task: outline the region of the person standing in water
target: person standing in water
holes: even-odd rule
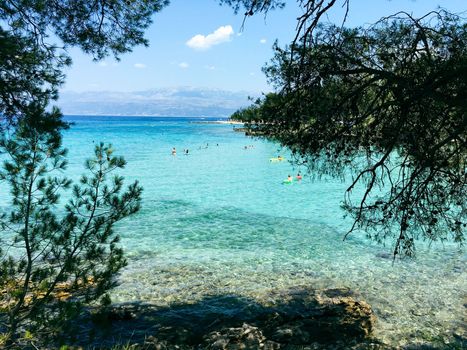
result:
[[[176,149],[174,146],[172,149],[172,152],[171,152],[174,157],[176,154]]]
[[[302,178],[301,174],[299,173],[301,172],[298,172],[296,178],[297,180],[301,180]]]

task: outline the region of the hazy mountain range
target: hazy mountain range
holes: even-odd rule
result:
[[[112,92],[108,91],[90,92],[75,92],[65,91],[61,93],[57,104],[61,107],[63,114],[74,115],[112,115],[145,116],[177,116],[200,117],[228,117],[239,108],[247,106],[251,104],[247,97],[257,97],[261,94],[256,92],[238,91],[237,92],[215,89],[184,87],[156,89],[134,92]]]

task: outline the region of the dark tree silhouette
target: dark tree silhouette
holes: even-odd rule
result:
[[[0,115],[3,120],[14,122],[23,116],[28,104],[33,102],[45,105],[58,98],[58,88],[64,81],[63,67],[71,64],[71,60],[67,53],[67,48],[73,46],[78,47],[97,60],[112,55],[118,59],[121,54],[128,52],[136,45],[148,45],[148,41],[144,37],[144,31],[152,22],[151,16],[168,4],[167,0],[146,1],[142,0],[131,1],[123,0],[69,0],[65,1],[51,0],[5,0],[0,2]]]
[[[126,263],[113,228],[114,223],[138,211],[142,188],[136,182],[123,191],[123,178],[109,174],[126,165],[122,157],[115,157],[111,146],[100,145],[96,147],[94,157],[85,164],[90,174],[82,177],[79,185],[73,186],[70,200],[64,208],[57,207],[60,196],[71,186],[71,181],[60,174],[66,169],[66,151],[61,144],[61,131],[68,126],[57,108],[49,107],[50,102],[58,98],[58,87],[64,82],[63,68],[72,63],[66,51],[71,46],[77,46],[97,60],[112,54],[116,59],[136,45],[148,45],[143,32],[151,23],[151,15],[164,7],[169,1],[121,0],[70,1],[42,0],[6,0],[0,2],[0,151],[4,163],[0,176],[3,188],[8,187],[10,192],[9,208],[2,208],[0,219],[0,346],[13,343],[21,332],[46,330],[50,336],[62,330],[67,320],[78,313],[81,305],[109,301],[106,293],[115,283],[115,275]]]
[[[72,182],[61,174],[66,168],[66,150],[61,145],[61,114],[56,110],[47,113],[39,106],[31,106],[25,117],[21,119],[10,135],[1,137],[0,144],[5,153],[3,169],[0,173],[0,179],[8,185],[11,194],[10,207],[0,211],[0,333],[5,333],[7,343],[12,343],[18,335],[20,329],[29,331],[36,335],[45,329],[50,337],[63,329],[65,322],[78,313],[82,305],[108,300],[106,294],[115,284],[115,275],[126,264],[122,249],[118,247],[119,236],[114,234],[113,227],[115,223],[139,210],[142,189],[136,182],[123,191],[123,177],[110,175],[125,165],[123,158],[114,156],[112,146],[96,145],[94,157],[85,162],[89,175],[83,175],[79,185],[74,185],[68,202],[64,208],[59,208],[59,199],[62,193],[71,187]]]
[[[467,26],[461,17],[442,11],[430,13],[418,19],[403,12],[383,19],[370,27],[350,29],[339,26],[309,24],[291,45],[283,49],[276,46],[274,59],[264,70],[270,81],[276,88],[276,93],[267,95],[252,106],[236,113],[231,117],[247,122],[248,133],[273,139],[290,148],[300,162],[307,164],[314,175],[351,176],[352,180],[349,185],[343,206],[355,221],[350,230],[363,229],[371,237],[381,242],[395,235],[394,254],[414,255],[416,238],[463,242],[466,223],[466,208],[467,178],[466,174],[467,48]]]

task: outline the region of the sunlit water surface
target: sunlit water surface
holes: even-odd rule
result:
[[[69,148],[70,172],[75,179],[83,170],[84,160],[90,155],[96,142],[113,143],[117,154],[124,155],[128,163],[123,173],[128,183],[137,179],[144,187],[142,211],[117,226],[129,263],[120,277],[121,284],[113,293],[113,301],[141,301],[162,305],[196,302],[206,296],[221,295],[238,295],[264,301],[270,291],[303,286],[315,288],[348,287],[373,306],[378,319],[376,334],[379,338],[392,344],[402,344],[430,338],[449,337],[462,328],[465,321],[466,257],[464,250],[452,245],[435,245],[429,248],[422,242],[418,243],[417,259],[398,261],[393,265],[390,244],[382,246],[366,239],[363,234],[353,234],[345,241],[341,240],[352,223],[344,219],[340,206],[346,186],[340,181],[311,181],[309,177],[289,185],[281,184],[288,174],[295,175],[299,169],[287,162],[269,162],[281,152],[287,159],[287,153],[275,144],[249,138],[232,130],[230,125],[192,123],[193,119],[184,118],[96,117],[67,117],[76,123],[65,135],[65,146]],[[171,147],[176,147],[178,154],[171,156]],[[181,154],[184,148],[189,148],[189,155]]]

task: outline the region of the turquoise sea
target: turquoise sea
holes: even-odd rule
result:
[[[69,172],[75,179],[82,173],[84,160],[91,155],[95,142],[113,143],[117,154],[124,155],[128,163],[123,173],[127,181],[139,180],[144,188],[142,211],[118,225],[118,230],[130,264],[120,276],[121,285],[112,293],[115,302],[141,301],[159,305],[169,305],[179,302],[194,302],[210,295],[238,295],[260,300],[272,291],[302,286],[316,288],[349,288],[372,306],[378,318],[376,336],[392,344],[416,343],[418,339],[448,337],[464,328],[467,282],[465,250],[455,245],[418,243],[416,259],[399,260],[394,265],[391,257],[392,245],[381,246],[367,239],[363,233],[351,235],[345,242],[343,238],[351,223],[339,207],[347,184],[338,180],[312,181],[306,170],[287,162],[269,162],[270,158],[280,155],[289,158],[288,153],[276,144],[246,137],[242,132],[234,132],[231,125],[203,123],[212,119],[145,117],[97,117],[67,116],[75,125],[64,136],[65,146],[69,148]],[[287,186],[281,182],[289,175],[295,175],[299,170],[305,175],[302,181]],[[172,147],[177,147],[177,156],[171,156]],[[189,149],[189,155],[183,155],[182,149]]]

